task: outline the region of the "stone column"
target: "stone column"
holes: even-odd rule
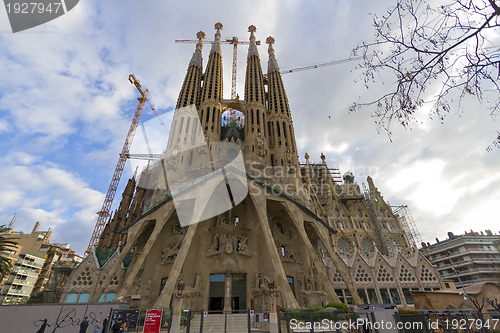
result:
[[[232,311],[232,274],[225,274],[225,285],[224,304],[224,311]]]
[[[173,307],[172,311],[172,315],[171,332],[179,332],[181,331],[180,326],[181,326],[182,306],[182,296],[174,296],[173,301],[172,307]]]
[[[170,205],[165,215],[160,218],[156,220],[155,226],[151,234],[143,248],[139,257],[135,263],[131,268],[130,271],[120,289],[117,293],[116,297],[125,296],[129,290],[139,271],[142,266],[147,258],[152,247],[162,230],[174,211],[175,210],[174,205]]]
[[[137,240],[142,233],[145,229],[146,224],[143,223],[139,228],[135,234],[127,240],[127,242],[125,246],[120,253],[116,261],[107,273],[102,283],[99,285],[91,296],[89,301],[93,303],[97,303],[100,296],[104,291],[109,284],[112,278],[117,271],[124,259],[127,254],[132,248],[135,244]]]
[[[285,206],[286,210],[292,220],[293,220],[295,225],[298,232],[298,235],[304,245],[306,253],[308,253],[309,256],[313,265],[316,269],[318,273],[318,277],[321,281],[328,296],[332,301],[337,302],[341,302],[336,294],[336,293],[325,272],[325,267],[322,261],[318,257],[316,252],[308,237],[304,227],[304,223],[301,212],[292,204],[286,201]]]
[[[267,217],[266,198],[261,195],[255,195],[250,192],[249,194],[251,198],[258,216],[258,219],[262,229],[265,245],[269,254],[269,258],[275,270],[273,277],[273,281],[276,283],[276,287],[282,292],[284,302],[283,306],[289,308],[300,308],[289,286],[283,266],[277,249],[274,241]],[[250,185],[257,186],[252,183],[248,183]]]

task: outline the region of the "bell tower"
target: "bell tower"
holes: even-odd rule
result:
[[[247,29],[250,33],[250,43],[248,51],[245,81],[245,150],[247,160],[253,162],[257,162],[261,164],[269,164],[268,153],[269,142],[267,136],[265,124],[266,122],[266,104],[265,97],[264,76],[262,71],[260,59],[256,44],[256,38],[254,34],[256,30],[256,26],[252,25]]]
[[[204,75],[200,106],[198,110],[201,126],[207,138],[208,143],[220,141],[221,127],[222,102],[223,94],[223,70],[222,66],[221,37],[222,24],[219,22],[215,24],[216,31],[214,41],[212,45],[206,69]]]

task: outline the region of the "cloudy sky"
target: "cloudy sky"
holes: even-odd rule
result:
[[[222,38],[235,36],[247,41],[249,24],[257,26],[256,37],[263,42],[271,34],[276,40],[276,54],[281,68],[290,68],[348,58],[353,48],[363,40],[370,40],[373,35],[371,14],[383,13],[395,0],[371,1],[328,0],[236,1],[142,1],[110,0],[106,1],[82,1],[64,16],[35,28],[12,34],[5,9],[0,9],[0,192],[0,224],[7,224],[16,212],[20,217],[14,228],[29,233],[35,222],[40,220],[42,229],[53,229],[53,242],[69,242],[80,255],[86,249],[96,220],[95,212],[100,209],[136,106],[138,93],[126,78],[131,72],[150,90],[153,103],[168,121],[171,116],[195,44],[175,44],[174,39],[194,39],[197,31],[203,30],[212,40],[215,21],[223,22]],[[349,106],[361,96],[373,93],[354,81],[362,75],[355,62],[283,75],[292,113],[300,159],[307,151],[313,160],[320,161],[320,152],[324,153],[330,166],[353,171],[360,184],[370,174],[390,205],[408,205],[424,240],[434,242],[435,237],[444,239],[448,230],[458,234],[470,229],[499,231],[498,210],[500,203],[500,150],[487,153],[485,149],[493,141],[500,126],[480,104],[472,103],[461,112],[453,110],[443,124],[428,117],[423,109],[418,115],[419,123],[409,131],[394,125],[392,143],[386,133],[378,133],[370,110],[348,113]],[[153,152],[160,152],[165,138],[153,113],[145,107],[142,119]],[[224,98],[230,97],[232,47],[227,44],[224,48]],[[240,46],[239,51],[238,93],[243,97],[243,77],[247,47]],[[132,153],[148,153],[140,126]],[[128,162],[121,185],[133,174],[136,164]],[[266,44],[259,47],[264,69],[268,66]],[[206,65],[209,47],[205,46],[203,56]],[[122,193],[119,189],[114,205],[118,204]]]

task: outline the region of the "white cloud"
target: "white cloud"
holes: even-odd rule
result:
[[[259,48],[263,69],[267,70],[267,46],[264,42],[269,34],[276,38],[276,56],[281,66],[289,68],[347,58],[352,48],[361,41],[371,39],[373,32],[370,13],[383,13],[393,1],[338,1],[318,0],[307,2],[283,0],[241,3],[227,0],[184,2],[147,2],[139,6],[136,1],[81,2],[65,16],[27,32],[10,34],[5,13],[0,10],[0,43],[0,72],[4,73],[0,85],[0,162],[0,213],[5,222],[15,212],[23,211],[23,227],[30,230],[36,219],[54,228],[54,238],[61,242],[70,242],[83,251],[90,238],[97,211],[101,204],[137,104],[138,91],[126,80],[132,72],[150,92],[155,105],[160,112],[171,111],[175,103],[195,44],[175,44],[174,39],[192,39],[199,30],[205,31],[208,39],[213,39],[213,24],[220,20],[224,25],[223,38],[236,36],[243,40],[248,40],[247,28],[251,23],[257,26],[256,36],[262,43]],[[495,186],[498,182],[500,155],[496,152],[487,154],[484,149],[495,138],[498,125],[476,104],[465,104],[463,113],[452,113],[443,124],[428,119],[423,109],[417,116],[421,123],[408,132],[393,124],[393,144],[384,133],[378,135],[369,110],[348,114],[348,106],[360,96],[374,96],[377,92],[353,83],[360,75],[353,62],[283,76],[294,122],[300,160],[307,151],[313,160],[319,161],[320,152],[325,153],[329,166],[340,166],[342,174],[349,169],[354,171],[358,182],[363,182],[370,173],[386,199],[395,204],[408,204],[421,230],[427,237],[456,228],[458,233],[477,223],[476,215],[485,222],[499,201]],[[224,97],[230,95],[232,45],[223,45]],[[148,137],[153,153],[161,151],[165,138],[161,128],[147,125]],[[247,47],[238,46],[238,92],[242,98]],[[139,127],[132,153],[148,153]],[[128,163],[124,179],[133,172],[138,162]],[[142,120],[155,119],[146,107]],[[203,54],[205,67],[210,46],[205,44]],[[120,189],[114,202],[119,201]]]

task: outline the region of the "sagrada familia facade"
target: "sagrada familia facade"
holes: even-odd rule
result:
[[[119,207],[105,228],[98,245],[68,279],[61,302],[74,301],[102,302],[119,300],[133,307],[168,307],[173,300],[182,300],[182,307],[196,310],[229,311],[249,309],[262,310],[277,305],[289,308],[323,305],[330,302],[357,304],[396,303],[403,307],[412,307],[411,290],[434,290],[443,288],[436,270],[417,249],[402,227],[400,218],[385,201],[370,176],[366,186],[360,187],[348,171],[341,178],[333,175],[322,153],[320,164],[311,163],[305,153],[305,163],[299,163],[291,112],[274,49],[272,36],[267,38],[269,58],[265,75],[262,69],[253,25],[249,27],[250,39],[247,57],[244,98],[223,99],[222,84],[221,24],[217,22],[215,36],[204,72],[202,64],[203,32],[198,33],[199,41],[191,60],[180,92],[164,158],[152,161],[141,173],[128,181]]]

